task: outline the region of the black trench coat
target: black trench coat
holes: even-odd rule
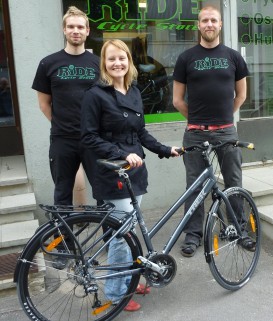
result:
[[[105,199],[120,199],[130,197],[125,186],[121,191],[116,183],[120,180],[117,173],[96,165],[96,159],[125,159],[131,153],[135,153],[144,159],[145,155],[142,146],[155,153],[161,158],[171,156],[171,148],[160,143],[152,136],[148,132],[145,128],[143,106],[140,93],[135,84],[131,86],[126,95],[124,95],[110,86],[98,83],[85,93],[82,104],[82,118],[81,122],[82,138],[82,145],[83,151],[89,160],[85,170],[93,191],[93,197],[98,200]],[[148,180],[148,175],[145,163],[144,165],[138,168],[134,168],[128,171],[134,191],[137,196],[147,192]]]

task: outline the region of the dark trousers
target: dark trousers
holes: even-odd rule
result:
[[[83,152],[81,148],[81,144],[79,139],[73,139],[60,136],[50,136],[50,147],[49,154],[50,168],[53,181],[55,185],[54,192],[54,205],[73,205],[73,191],[76,175],[80,165],[82,163],[86,173],[88,170],[88,178],[90,182],[92,179],[92,163],[90,163],[90,159],[88,156],[88,151]],[[73,245],[69,238],[67,238],[66,242],[69,248],[73,250]],[[58,250],[64,250],[64,246],[62,244],[58,246]],[[74,228],[70,226],[72,229]]]
[[[50,140],[50,144],[49,157],[51,174],[55,185],[54,194],[54,204],[59,205],[73,205],[73,189],[77,172],[82,161],[81,153],[80,148],[80,140],[78,139],[65,138],[60,136],[51,136]]]
[[[242,187],[242,170],[241,172],[242,157],[240,148],[229,145],[219,149],[216,152],[226,188],[234,186]],[[188,130],[185,131],[182,145],[186,147],[199,144],[205,141],[214,144],[220,141],[223,142],[231,140],[238,140],[238,135],[235,127],[229,127],[231,128],[222,129],[214,131]],[[198,246],[200,244],[203,233],[204,209],[204,204],[201,204],[196,210],[186,227],[184,231],[186,234],[185,243],[194,243]],[[184,162],[186,169],[187,188],[192,184],[205,168],[204,162],[200,151],[190,152],[191,153],[184,154]],[[189,198],[185,204],[185,214],[200,191],[201,187],[193,196]]]

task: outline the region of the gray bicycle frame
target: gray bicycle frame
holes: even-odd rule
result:
[[[202,189],[188,210],[182,218],[169,240],[164,247],[162,253],[167,254],[169,253],[181,234],[185,226],[194,213],[196,209],[205,199],[212,190],[215,196],[216,195],[223,199],[226,205],[228,213],[232,218],[235,226],[240,236],[241,234],[241,230],[235,214],[225,193],[221,191],[217,185],[217,180],[214,174],[212,164],[201,173],[195,181],[179,198],[172,206],[152,228],[148,231],[145,224],[142,213],[138,205],[136,200],[132,202],[135,209],[135,213],[137,217],[147,249],[151,254],[154,250],[151,240],[161,229],[165,224],[173,215],[185,202],[197,189],[200,186],[204,184]]]
[[[150,254],[155,252],[151,240],[161,229],[165,224],[173,215],[198,188],[203,184],[203,187],[188,210],[180,221],[172,235],[162,251],[163,254],[168,254],[178,239],[187,223],[194,213],[197,207],[203,202],[211,191],[217,197],[223,199],[229,214],[240,236],[242,235],[240,227],[235,214],[227,197],[224,192],[221,191],[217,185],[217,180],[214,174],[213,166],[209,165],[198,177],[195,181],[179,198],[154,226],[153,226],[149,232],[144,221],[143,215],[132,189],[129,177],[126,173],[121,174],[125,179],[126,184],[131,197],[134,209],[123,223],[122,225],[110,238],[93,256],[88,259],[90,263],[98,254],[102,252],[107,245],[132,222],[133,215],[136,215],[147,250]],[[104,279],[111,278],[114,276],[121,276],[137,274],[141,271],[141,268],[137,268],[132,270],[128,270],[128,266],[124,265],[120,265],[116,264],[115,268],[120,271],[97,277],[94,279]],[[114,267],[107,267],[96,267],[97,270],[112,270]]]

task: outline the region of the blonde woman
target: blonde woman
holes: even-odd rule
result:
[[[142,146],[162,157],[179,156],[174,147],[170,147],[160,144],[145,128],[143,106],[140,93],[134,82],[137,78],[137,71],[133,63],[131,54],[126,44],[120,40],[109,40],[102,46],[101,55],[100,70],[101,78],[99,82],[86,92],[82,105],[82,147],[91,154],[90,171],[86,169],[92,188],[94,198],[114,203],[119,210],[128,211],[132,210],[131,200],[126,189],[121,189],[117,187],[118,176],[115,172],[95,167],[96,159],[100,158],[111,159],[123,159],[129,162],[131,169],[128,173],[137,198],[140,204],[142,195],[147,192],[147,170],[143,160],[145,156]],[[122,242],[122,238],[113,240],[110,244],[108,255],[108,263],[121,262],[127,262],[131,260],[131,254]],[[117,280],[107,280],[104,291],[112,302],[117,302],[127,290],[126,284],[129,277],[124,277]],[[139,310],[141,305],[131,299],[124,310],[133,311]],[[140,285],[136,292],[142,293],[147,290]]]

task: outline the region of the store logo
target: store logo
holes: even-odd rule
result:
[[[171,24],[173,19],[186,22],[198,20],[198,15],[200,6],[199,4],[204,0],[146,0],[146,4],[144,8],[139,7],[139,1],[137,0],[87,0],[88,8],[88,17],[92,23],[99,24],[97,29],[107,31],[128,30],[139,30],[144,29],[148,26],[146,23],[151,21]],[[196,30],[196,26],[192,24],[184,24],[182,29],[189,30]],[[181,23],[174,25],[181,29]],[[173,26],[172,29],[176,29]]]
[[[74,65],[70,65],[68,66],[62,66],[62,67],[58,69],[58,72],[57,77],[59,77],[61,79],[94,79],[95,77],[95,72],[93,68],[83,67],[75,67]]]
[[[225,58],[211,58],[205,57],[207,58],[195,61],[195,69],[201,71],[205,70],[220,69],[226,69],[229,67],[228,60]]]

